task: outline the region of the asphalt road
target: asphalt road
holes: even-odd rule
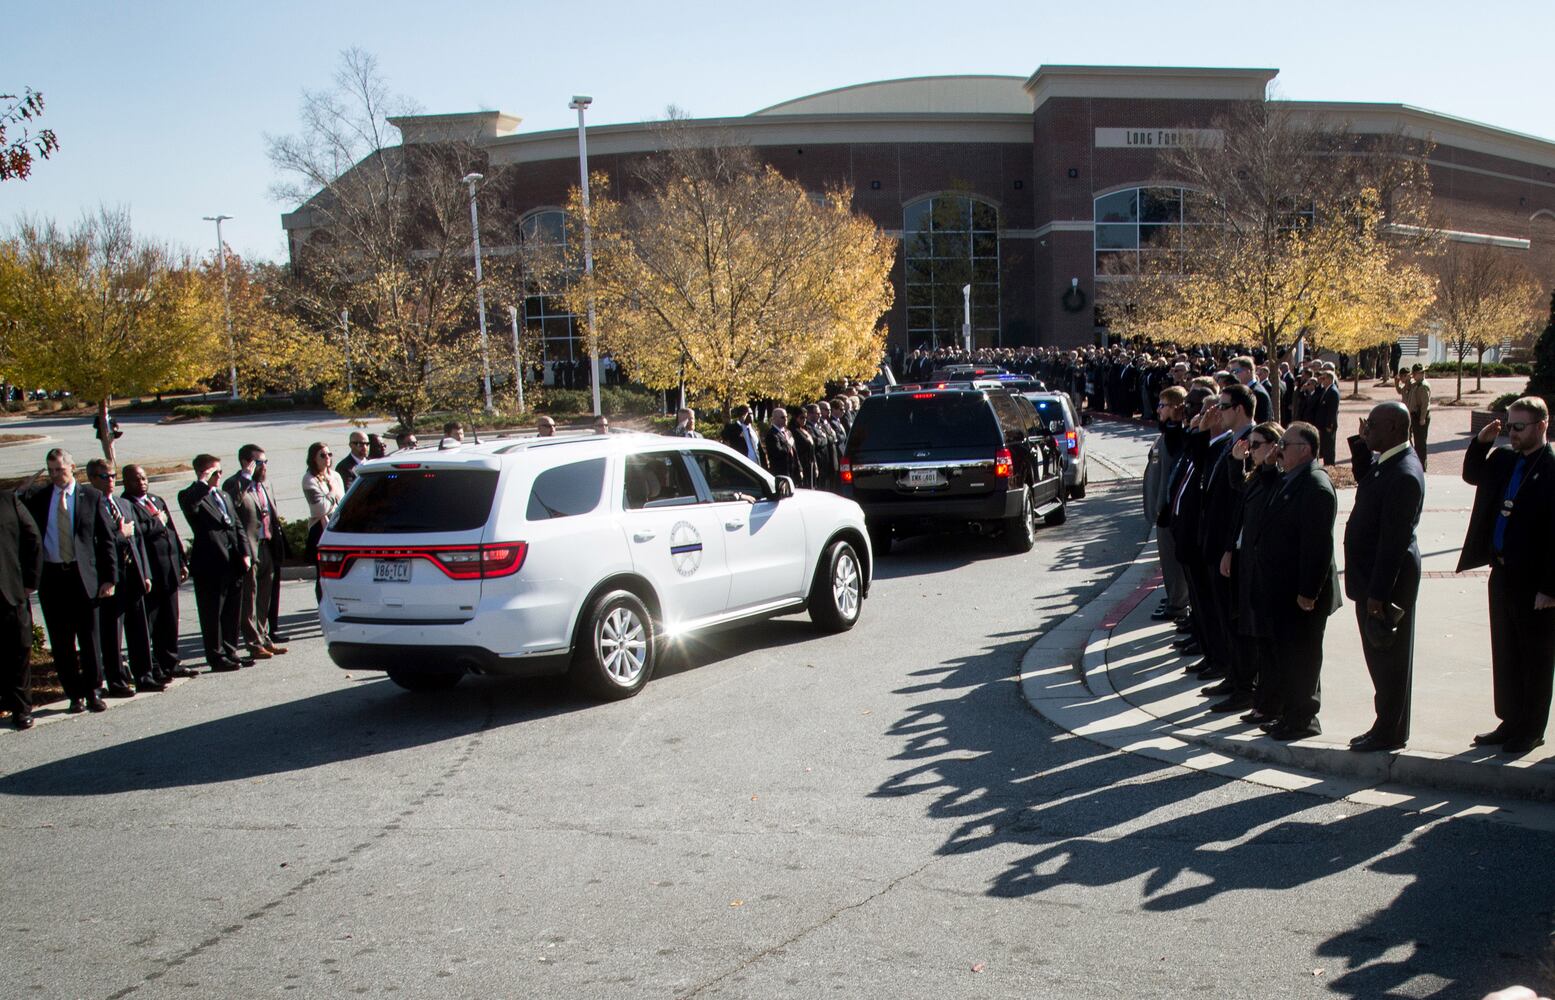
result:
[[[701,640],[630,702],[598,706],[561,685],[473,678],[441,696],[410,696],[376,675],[349,675],[329,665],[308,614],[311,586],[287,585],[292,654],[236,675],[205,676],[154,696],[0,738],[0,828],[6,877],[0,960],[6,996],[913,997],[1472,997],[1516,981],[1548,984],[1554,835],[1478,819],[1439,819],[1240,784],[1115,753],[1047,726],[1023,704],[1013,676],[1021,651],[1118,573],[1145,534],[1134,483],[1103,484],[1107,469],[1137,470],[1144,446],[1138,433],[1096,429],[1092,493],[1027,556],[1005,556],[994,541],[953,535],[908,542],[884,562],[859,626],[843,636],[819,636],[803,618],[784,618]]]

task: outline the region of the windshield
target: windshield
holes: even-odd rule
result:
[[[490,513],[498,478],[497,471],[486,469],[389,469],[360,474],[341,505],[330,530],[339,533],[405,533],[467,531],[484,526]]]
[[[997,446],[1002,442],[999,429],[987,400],[979,393],[937,392],[913,398],[915,394],[899,393],[868,399],[861,409],[849,440],[849,451],[921,449],[925,448]]]

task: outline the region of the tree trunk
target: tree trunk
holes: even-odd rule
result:
[[[110,429],[109,400],[105,398],[99,401],[96,422],[97,429],[105,459],[117,470],[116,451],[113,436]]]
[[[1475,393],[1483,391],[1484,361],[1484,355],[1487,348],[1482,345],[1478,350],[1477,361],[1476,384]]]
[[[1457,360],[1457,368],[1456,375],[1457,389],[1455,402],[1461,402],[1463,394],[1462,386],[1463,376],[1464,354],[1459,352]]]
[[[1279,373],[1278,345],[1276,336],[1266,333],[1264,337],[1264,346],[1267,362],[1270,368],[1270,385],[1271,419],[1278,421],[1282,412],[1281,405],[1284,385]],[[1292,366],[1294,369],[1294,356],[1292,356]]]

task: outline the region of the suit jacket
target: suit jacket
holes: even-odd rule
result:
[[[190,560],[191,571],[198,576],[215,576],[241,571],[241,557],[252,554],[230,499],[225,512],[212,495],[216,490],[203,482],[196,481],[179,493],[178,499],[192,533]]]
[[[245,481],[240,475],[235,474],[223,482],[222,488],[229,498],[231,507],[236,511],[250,554],[257,554],[263,545],[269,544],[271,553],[278,558],[284,557],[285,539],[281,527],[281,521],[275,507],[274,496],[267,483],[253,484],[252,480]],[[262,490],[269,509],[270,517],[271,539],[262,539],[262,511],[256,490]]]
[[[154,591],[166,592],[178,588],[187,564],[182,542],[166,501],[150,492],[142,499],[123,498],[130,502],[136,525],[137,535],[142,538]],[[147,504],[164,517],[160,518],[145,508]]]
[[[794,437],[786,428],[781,432],[775,427],[769,426],[763,436],[763,447],[768,469],[774,476],[786,476],[794,479],[797,471],[797,451]]]
[[[1339,388],[1335,385],[1319,391],[1314,422],[1320,430],[1332,432],[1337,428],[1341,400]]]
[[[42,564],[42,546],[41,535],[31,514],[13,491],[0,492],[0,600],[14,609],[28,600],[28,591],[38,588]]]
[[[1254,407],[1253,422],[1257,424],[1273,419],[1271,399],[1267,387],[1261,382],[1254,380],[1248,386],[1254,397]]]
[[[117,548],[102,493],[89,485],[78,483],[75,504],[73,532],[77,571],[88,596],[95,599],[101,586],[118,582]],[[47,532],[49,509],[53,500],[54,486],[48,481],[26,490],[20,498],[32,516],[41,536]]]
[[[1269,466],[1262,466],[1254,470],[1244,486],[1234,517],[1232,537],[1239,547],[1234,550],[1233,569],[1233,582],[1237,595],[1236,627],[1238,634],[1272,639],[1272,624],[1266,617],[1274,602],[1266,592],[1266,583],[1256,566],[1257,553],[1268,525],[1267,513],[1272,500],[1282,484],[1280,472]]]
[[[1200,553],[1212,572],[1217,572],[1222,556],[1232,548],[1235,539],[1233,522],[1245,479],[1245,463],[1231,457],[1231,446],[1240,437],[1244,437],[1251,431],[1249,426],[1239,434],[1231,434],[1212,444],[1201,442],[1202,482],[1203,496],[1197,536]]]
[[[1151,447],[1143,480],[1144,515],[1149,525],[1158,525],[1164,508],[1170,495],[1168,487],[1178,459],[1183,452],[1185,429],[1178,425],[1161,424],[1161,433]]]
[[[1420,576],[1420,555],[1415,533],[1422,510],[1425,487],[1424,476],[1417,455],[1409,448],[1378,464],[1363,438],[1353,436],[1349,440],[1357,486],[1355,505],[1344,531],[1343,548],[1345,560],[1345,594],[1353,601],[1362,602],[1370,598],[1408,608],[1416,599]]]
[[[349,453],[340,460],[335,467],[346,487],[350,486],[356,477],[355,469],[360,463],[354,454]],[[229,493],[233,492],[228,485],[238,478],[236,474],[222,485]]]
[[[745,425],[737,421],[731,420],[725,424],[720,434],[720,440],[732,449],[743,456],[750,457],[747,447],[744,432]],[[765,460],[761,453],[762,449],[761,439],[752,425],[751,432],[756,444],[757,457],[753,460],[765,467]]]
[[[1267,605],[1258,609],[1270,622],[1291,621],[1304,614],[1331,615],[1342,603],[1333,552],[1333,532],[1338,503],[1330,478],[1312,462],[1291,478],[1277,486],[1263,515],[1262,531],[1254,557],[1254,571],[1261,575],[1261,588]],[[1295,602],[1298,595],[1316,599],[1315,612],[1301,612]]]
[[[1546,443],[1534,456],[1525,473],[1510,515],[1504,537],[1503,556],[1505,567],[1515,582],[1544,594],[1555,595],[1555,449]],[[1463,479],[1478,488],[1457,571],[1488,565],[1493,555],[1493,527],[1501,511],[1503,499],[1515,465],[1520,457],[1508,447],[1488,447],[1472,439],[1465,455]]]
[[[145,582],[151,579],[148,555],[131,504],[124,498],[106,495],[103,501],[108,522],[112,530],[117,551],[118,571],[117,586],[130,588],[134,594],[144,593]],[[126,539],[118,529],[118,525],[123,523],[135,524],[135,533]]]
[[[817,467],[816,442],[809,430],[803,424],[794,424],[792,431],[795,448],[795,481],[797,486],[814,488],[817,480]]]

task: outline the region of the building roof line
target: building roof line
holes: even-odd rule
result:
[[[887,85],[928,81],[979,80],[1020,81],[1023,77],[1016,75],[994,74],[945,74],[939,75],[930,74],[886,79],[852,84],[831,88],[782,101],[753,111],[748,117],[763,115],[783,107],[819,98],[856,90]]]

